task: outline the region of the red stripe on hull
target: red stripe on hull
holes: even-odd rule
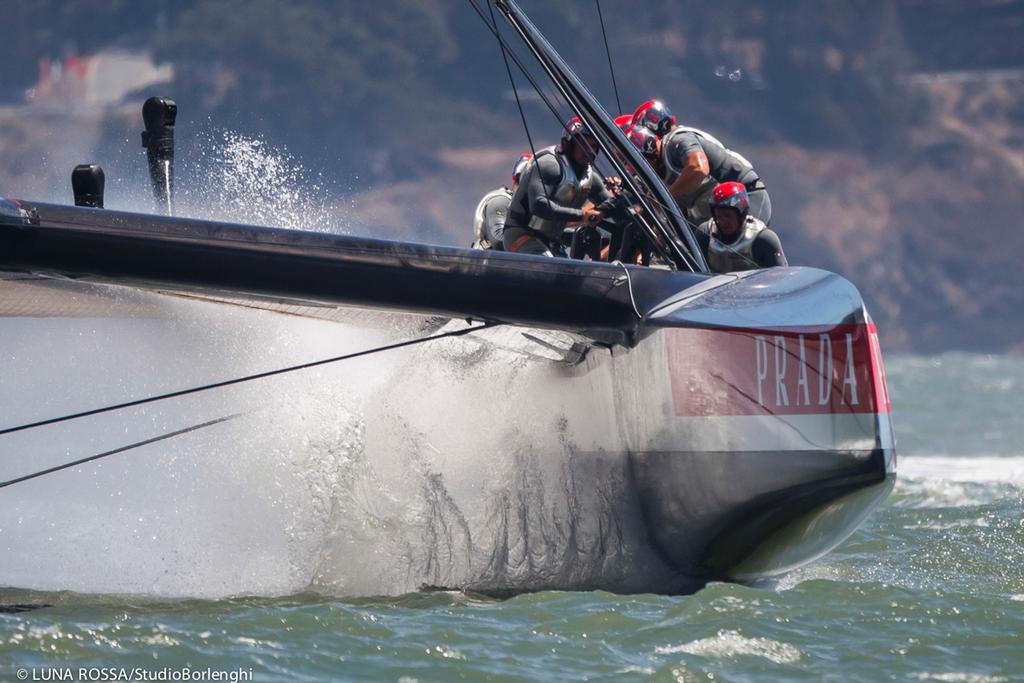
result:
[[[674,407],[676,416],[729,416],[867,413],[890,412],[890,407],[875,324],[868,323],[838,325],[830,328],[740,329],[677,328],[665,330]]]

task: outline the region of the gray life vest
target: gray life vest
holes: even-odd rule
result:
[[[513,193],[506,187],[502,187],[485,194],[476,208],[474,219],[474,233],[475,241],[472,247],[482,249],[489,249],[495,247],[492,238],[500,241],[500,235],[503,229],[509,206]],[[489,221],[487,214],[487,207],[493,201],[502,202],[502,206],[494,212],[498,215]],[[497,224],[500,216],[500,225]]]
[[[747,216],[740,237],[734,242],[727,244],[720,241],[720,234],[716,223],[712,220],[711,227],[707,261],[712,271],[718,273],[726,273],[745,270],[751,270],[759,268],[753,258],[752,247],[756,238],[767,227],[763,222],[752,216]]]
[[[544,149],[537,156],[548,155],[553,156],[557,161],[561,170],[561,180],[557,187],[546,186],[549,200],[562,206],[578,209],[582,208],[590,194],[594,179],[594,170],[588,166],[582,176],[578,176],[564,154],[556,151],[556,147],[552,146]],[[544,234],[547,239],[553,242],[558,242],[565,227],[565,222],[545,219],[532,215],[529,222],[529,227]],[[536,156],[531,164],[535,166],[537,162]],[[534,172],[540,172],[535,168]]]
[[[662,149],[661,160],[663,168],[663,179],[666,185],[670,185],[679,175],[679,171],[674,169],[670,161],[670,156],[669,152],[671,139],[680,133],[695,133],[707,138],[715,143],[721,145],[720,141],[703,131],[695,128],[678,125],[662,137]]]

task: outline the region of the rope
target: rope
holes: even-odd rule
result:
[[[519,97],[517,88],[509,63],[505,41],[501,38],[497,23],[493,11],[493,7],[492,3],[488,1],[488,7],[494,32],[499,44],[506,71],[514,94],[515,99],[528,141],[530,145],[531,152],[535,158],[536,150],[529,129],[526,117]]]
[[[626,280],[630,299],[634,312],[638,318],[641,322],[644,318],[637,305],[634,295],[630,272],[625,264],[618,260],[618,265],[623,268]]]
[[[207,427],[235,419],[242,414],[238,413],[212,420],[186,428],[167,433],[115,449],[52,467],[9,480],[0,482],[0,489],[43,476],[134,449],[198,430]]]
[[[493,4],[490,0],[486,0],[491,20],[489,24],[475,0],[468,0],[481,20],[494,36],[500,46],[502,56],[527,138],[530,146],[534,164],[536,164],[537,152],[529,130],[525,114],[511,70],[508,58],[510,54],[520,71],[531,85],[561,127],[564,123],[557,109],[526,69],[522,62],[501,35],[493,10]],[[552,190],[541,174],[540,178],[544,193],[550,203]]]
[[[482,22],[495,37],[507,52],[521,73],[527,80],[541,99],[560,126],[565,124],[557,109],[546,94],[527,70],[522,61],[497,30],[496,25],[492,25],[474,0],[468,0]],[[493,7],[488,3],[489,8]]]
[[[246,376],[126,402],[16,426],[0,430],[0,436],[29,429],[41,427],[159,401],[238,384],[250,381],[324,365],[449,337],[459,336],[498,325],[495,321],[484,324],[425,337],[405,341],[361,351]]]

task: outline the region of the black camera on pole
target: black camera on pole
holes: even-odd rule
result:
[[[169,98],[151,97],[144,104],[142,113],[146,130],[142,134],[142,146],[147,149],[148,165],[154,196],[159,209],[167,215],[173,215],[173,198],[174,128],[177,111],[176,103]]]

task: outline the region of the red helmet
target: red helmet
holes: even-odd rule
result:
[[[668,133],[676,125],[676,118],[665,104],[658,100],[649,100],[636,109],[632,118],[632,125],[641,124],[660,137]]]
[[[623,114],[615,118],[613,122],[618,127],[625,133],[632,124],[633,114]]]
[[[709,201],[712,212],[717,208],[725,207],[734,209],[739,213],[741,218],[745,218],[749,208],[749,202],[747,190],[743,184],[736,182],[726,182],[718,185],[713,190]]]
[[[523,172],[526,168],[533,157],[533,153],[524,153],[519,158],[515,164],[513,169],[512,180],[514,184],[519,184]]]
[[[658,137],[646,127],[642,126],[632,126],[624,132],[627,138],[632,142],[652,166],[658,161]]]

